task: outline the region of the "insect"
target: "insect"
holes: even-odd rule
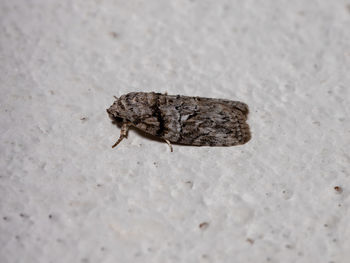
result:
[[[172,152],[171,143],[174,143],[197,146],[231,146],[244,144],[250,140],[251,136],[248,124],[246,122],[249,111],[247,105],[241,102],[222,99],[183,96],[177,95],[170,95],[152,92],[132,92],[118,97],[107,111],[111,118],[122,123],[121,132],[119,138],[112,147],[116,146],[126,137],[130,126],[133,126],[151,135],[164,139],[170,147]]]

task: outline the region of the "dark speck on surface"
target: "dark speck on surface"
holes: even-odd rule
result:
[[[115,32],[111,31],[113,32],[110,32],[110,36],[114,38],[117,38],[119,35]]]
[[[254,240],[250,238],[247,238],[246,241],[251,244],[254,244]]]
[[[25,218],[29,218],[29,215],[22,213],[18,214],[21,216],[19,217]]]
[[[335,186],[334,189],[337,193],[342,193],[343,189],[339,186]]]
[[[199,224],[199,228],[203,230],[207,229],[209,227],[209,223],[205,222],[203,222]]]

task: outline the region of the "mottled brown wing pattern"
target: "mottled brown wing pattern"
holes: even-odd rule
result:
[[[238,101],[234,101],[219,99],[170,95],[157,93],[132,92],[121,96],[107,111],[112,118],[120,119],[124,122],[120,138],[114,146],[126,137],[127,131],[130,125],[137,127],[145,132],[171,142],[175,143],[199,146],[232,146],[246,143],[251,137],[248,124],[246,122],[249,111],[246,104]]]
[[[239,102],[216,99],[212,99],[196,97],[184,97],[168,96],[167,103],[161,104],[161,110],[167,128],[164,132],[163,137],[171,142],[190,145],[203,146],[232,146],[246,143],[250,138],[250,134],[249,127],[246,123],[248,108],[246,104]]]

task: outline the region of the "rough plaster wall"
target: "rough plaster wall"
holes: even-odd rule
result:
[[[350,1],[340,0],[281,1],[235,0],[116,1],[108,0],[1,0],[0,6],[0,262],[302,262],[349,262],[350,254],[350,121]],[[253,135],[252,140],[244,146],[224,148],[174,146],[173,154],[165,143],[151,140],[134,131],[115,150],[110,148],[119,135],[120,129],[111,123],[105,111],[113,102],[113,95],[118,96],[131,91],[152,91],[240,100],[247,103],[251,110],[249,121]]]

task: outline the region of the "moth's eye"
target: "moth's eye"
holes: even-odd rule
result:
[[[123,118],[119,117],[115,117],[115,119],[114,117],[115,121],[119,122],[123,122]]]

